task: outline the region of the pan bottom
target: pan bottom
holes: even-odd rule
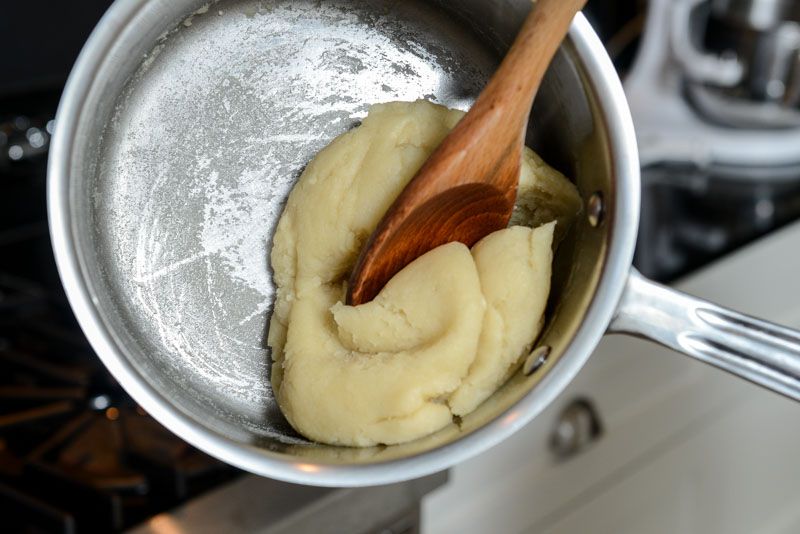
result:
[[[356,1],[287,1],[218,2],[192,16],[162,38],[126,86],[106,130],[99,155],[91,214],[97,265],[113,296],[119,319],[140,356],[135,363],[157,390],[166,391],[185,412],[215,414],[201,423],[235,439],[252,440],[253,435],[286,443],[302,442],[283,419],[270,391],[266,323],[274,291],[268,260],[269,241],[289,191],[309,159],[333,138],[355,125],[372,103],[422,98],[466,110],[496,67],[499,56],[451,14],[424,2]]]

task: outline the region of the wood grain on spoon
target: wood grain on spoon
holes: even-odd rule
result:
[[[394,274],[419,256],[445,243],[458,241],[471,246],[483,237],[508,225],[515,200],[527,124],[533,100],[549,64],[569,28],[571,21],[587,0],[538,0],[498,69],[469,111],[425,163],[388,210],[363,249],[350,279],[347,302],[355,306],[372,300]]]

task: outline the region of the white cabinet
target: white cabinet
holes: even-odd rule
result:
[[[800,411],[796,405],[775,396],[752,394],[742,398],[733,409],[710,414],[692,428],[677,435],[661,449],[653,452],[642,465],[610,481],[602,491],[576,504],[568,513],[541,529],[530,525],[524,530],[529,532],[618,534],[663,533],[800,533]]]
[[[450,483],[423,502],[423,525],[425,533],[478,532],[707,533],[800,532],[800,405],[685,357],[640,340],[616,336],[605,338],[580,375],[548,410],[521,431],[493,449],[452,469]],[[800,224],[796,224],[718,263],[681,283],[679,288],[743,311],[800,328]],[[571,459],[559,461],[549,448],[549,440],[561,410],[577,397],[590,400],[598,413],[604,430],[598,441]]]

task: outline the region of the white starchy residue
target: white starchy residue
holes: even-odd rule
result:
[[[166,32],[147,56],[118,102],[99,157],[94,211],[100,254],[108,256],[109,278],[120,298],[132,333],[177,384],[217,410],[239,415],[270,436],[278,432],[263,414],[274,405],[267,379],[269,357],[264,344],[266,318],[274,290],[268,263],[269,240],[290,188],[305,165],[318,150],[363,117],[370,103],[431,97],[452,107],[465,108],[492,68],[495,59],[480,48],[449,47],[437,21],[426,26],[417,11],[369,13],[365,5],[348,2],[247,1],[227,4],[223,16],[202,16],[212,4],[205,5],[174,30]]]

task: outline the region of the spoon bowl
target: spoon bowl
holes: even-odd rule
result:
[[[372,300],[391,277],[420,255],[448,242],[459,241],[470,247],[483,237],[508,225],[514,205],[528,120],[533,101],[550,61],[564,38],[575,15],[585,4],[586,0],[537,0],[503,61],[471,109],[429,158],[389,209],[362,250],[350,280],[346,299],[348,304],[358,305]]]

